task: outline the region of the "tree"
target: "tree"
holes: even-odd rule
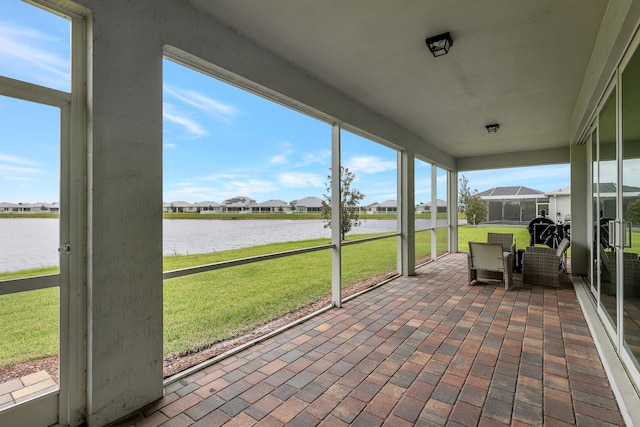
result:
[[[487,205],[479,196],[471,196],[467,203],[465,211],[465,215],[468,223],[470,223],[474,226],[481,222],[486,221],[487,215]]]
[[[464,175],[460,178],[459,197],[459,209],[464,212],[468,223],[475,225],[486,220],[487,216],[487,207],[485,202],[478,196],[472,195],[473,192],[477,192],[477,190],[471,190],[468,180]]]
[[[631,221],[632,224],[640,224],[640,199],[637,199],[631,202],[630,202],[626,209],[626,213],[625,218],[627,221]]]
[[[462,175],[459,181],[460,182],[459,191],[459,210],[464,213],[468,204],[472,196],[472,192],[470,188],[468,179],[463,175]],[[477,193],[477,190],[472,191]]]
[[[359,218],[359,202],[365,198],[364,194],[351,186],[356,176],[349,169],[340,166],[340,208],[341,216],[340,231],[341,239],[344,240],[347,233],[353,228],[361,225],[361,221]],[[326,222],[324,228],[332,228],[331,213],[332,200],[331,195],[331,175],[328,175],[328,180],[325,184],[327,192],[324,196],[325,200],[322,203],[322,215]]]

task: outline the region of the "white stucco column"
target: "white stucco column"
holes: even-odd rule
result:
[[[405,276],[415,275],[415,171],[415,157],[413,152],[407,151],[400,151],[398,154],[398,194],[399,200],[397,204],[399,210],[397,218],[399,223],[398,228],[401,234],[398,240],[398,272]]]
[[[587,152],[588,144],[571,144],[571,151],[570,175],[571,181],[571,271],[572,275],[588,275],[590,269],[591,259],[591,244],[588,231],[592,222],[588,219],[593,208],[591,205],[591,192],[592,185],[589,172],[590,168]]]
[[[126,5],[95,2],[89,28],[88,124],[87,277],[87,425],[103,425],[127,414],[161,397],[163,393],[162,363],[163,359],[162,204],[162,44],[159,38],[140,24],[146,20],[147,6]]]
[[[341,200],[340,187],[340,180],[341,176],[340,172],[341,162],[341,129],[339,124],[333,124],[332,131],[331,190],[331,197],[332,201],[331,208],[331,231],[333,248],[332,251],[332,304],[336,307],[341,307],[341,226],[341,213],[340,204]]]
[[[453,253],[458,253],[458,173],[455,171],[449,171],[448,176],[447,189],[448,193],[447,202],[448,202],[447,211],[449,235],[449,251]]]
[[[431,260],[437,260],[437,167],[434,163],[431,166],[431,210],[430,208],[431,216]]]

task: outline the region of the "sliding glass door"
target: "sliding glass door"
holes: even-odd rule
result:
[[[616,248],[622,255],[617,268],[623,272],[617,278],[624,284],[620,288],[622,296],[618,302],[622,318],[620,319],[623,336],[622,344],[633,364],[640,370],[640,207],[640,48],[636,51],[623,66],[620,79],[621,91],[621,138],[622,142],[620,171],[622,181],[618,192],[621,211],[616,229]]]

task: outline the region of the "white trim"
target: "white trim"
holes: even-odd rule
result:
[[[54,287],[59,287],[59,274],[52,274],[50,275],[44,275],[40,276],[6,280],[0,281],[0,295],[6,295],[21,292],[30,291]]]
[[[621,414],[626,424],[630,427],[637,426],[636,421],[640,420],[640,398],[637,393],[604,328],[600,321],[588,292],[588,283],[581,277],[572,277],[577,298],[580,305],[586,322],[588,326],[606,373],[613,392],[619,405]]]
[[[50,426],[58,423],[58,405],[59,391],[55,391],[9,407],[0,411],[0,418],[3,426]]]
[[[211,271],[231,267],[249,264],[256,262],[270,260],[278,258],[291,256],[313,252],[322,250],[331,249],[334,247],[331,243],[326,245],[317,246],[267,254],[244,258],[235,259],[231,260],[185,268],[167,271],[163,273],[163,280]]]
[[[332,246],[333,244],[331,265],[332,273],[332,283],[331,287],[332,301],[333,306],[337,307],[341,307],[342,302],[341,291],[341,276],[342,256],[341,247],[342,243],[341,228],[341,211],[340,207],[341,201],[341,172],[341,126],[337,123],[333,125],[331,133],[331,194],[331,225]]]
[[[449,171],[448,176],[447,189],[448,187],[447,215],[449,230],[449,236],[448,249],[450,253],[458,253],[458,185],[457,187],[458,179],[458,173],[454,171]]]
[[[57,90],[34,84],[9,78],[0,75],[0,94],[5,96],[55,107],[61,107],[70,103],[71,97],[70,93]]]
[[[397,217],[397,228],[400,232],[401,236],[398,240],[397,255],[397,271],[401,274],[407,276],[411,276],[415,275],[415,263],[416,259],[415,242],[415,160],[413,152],[406,151],[399,151],[397,155],[397,194],[400,200],[398,204],[399,210]]]
[[[437,251],[437,166],[432,163],[431,166],[431,207],[430,211],[431,215],[431,260],[433,261],[437,260],[438,256]],[[435,205],[436,209],[432,209]]]

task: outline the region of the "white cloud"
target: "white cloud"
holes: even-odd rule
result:
[[[6,172],[14,174],[35,174],[41,172],[40,169],[17,166],[2,164],[0,164],[0,172]]]
[[[227,191],[233,192],[235,196],[242,195],[246,195],[250,196],[258,194],[268,193],[277,189],[277,187],[270,181],[259,179],[251,179],[244,181],[232,181],[224,183],[223,188]]]
[[[367,174],[373,174],[397,169],[397,162],[384,160],[374,156],[360,156],[358,157],[354,157],[345,162],[345,166],[353,172],[359,172]]]
[[[203,126],[202,126],[196,121],[184,115],[176,109],[173,105],[164,102],[163,109],[163,115],[164,119],[181,126],[189,133],[197,137],[201,137],[206,135],[207,133]]]
[[[4,154],[0,153],[0,162],[4,162],[9,163],[24,165],[32,165],[33,163],[27,159],[17,156]]]
[[[259,179],[249,179],[247,180],[224,181],[214,186],[208,186],[192,182],[181,182],[169,186],[174,188],[168,190],[165,194],[164,199],[170,201],[184,200],[193,201],[212,200],[217,202],[238,196],[246,196],[258,199],[257,195],[271,192],[278,189],[272,182]]]
[[[324,187],[324,177],[316,174],[308,173],[303,173],[289,172],[280,174],[278,178],[278,183],[284,187],[293,188],[299,188],[311,186],[311,187],[322,188]]]
[[[226,124],[231,124],[233,120],[239,114],[239,110],[235,107],[231,105],[223,103],[214,99],[210,98],[199,92],[187,89],[175,88],[165,83],[164,88],[165,93],[170,95],[179,100],[195,108],[204,112],[214,118]]]
[[[280,155],[276,155],[271,158],[270,163],[273,164],[282,164],[286,162],[286,156],[281,154]]]
[[[13,68],[20,67],[20,71],[26,75],[30,74],[38,83],[58,87],[68,88],[70,83],[70,58],[59,55],[60,49],[56,47],[68,42],[53,37],[36,29],[18,26],[8,22],[0,22],[0,60]]]
[[[216,174],[209,175],[201,179],[207,181],[227,180],[227,181],[239,179],[244,178],[246,178],[246,175],[239,174],[225,173],[214,173]]]
[[[314,153],[305,153],[302,157],[302,162],[296,166],[305,166],[313,164],[324,164],[329,165],[331,157],[331,150],[324,150]]]
[[[22,182],[31,181],[33,180],[30,178],[18,176],[5,176],[4,178],[11,181],[18,181]]]

